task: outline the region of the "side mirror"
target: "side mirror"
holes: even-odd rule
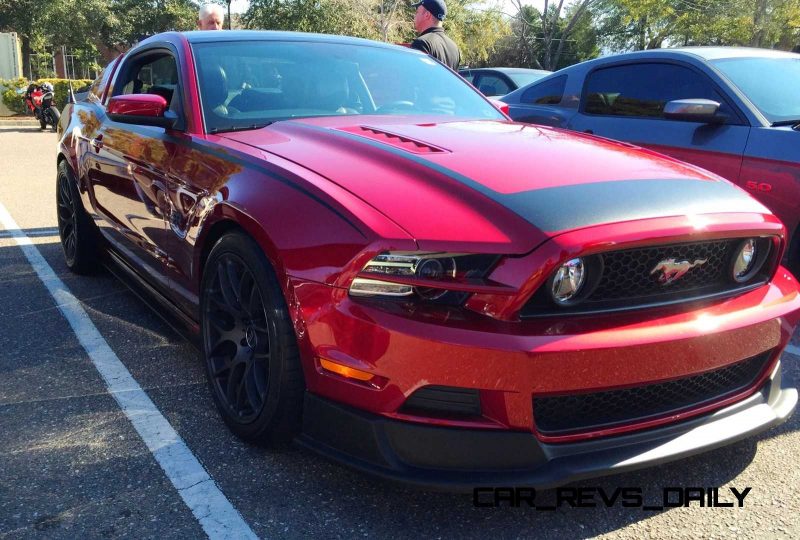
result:
[[[726,116],[717,114],[721,103],[711,100],[705,99],[681,99],[671,101],[665,104],[663,112],[665,118],[675,120],[709,123],[723,123],[727,118]]]
[[[167,109],[167,102],[163,96],[152,94],[132,94],[112,97],[109,102],[106,112],[110,119],[116,122],[170,128],[174,126],[178,119],[175,113]]]
[[[490,98],[487,98],[490,103],[497,109],[503,113],[504,115],[509,116],[510,108],[509,104],[501,101]]]

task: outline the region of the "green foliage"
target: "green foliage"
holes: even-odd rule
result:
[[[68,99],[69,85],[69,79],[64,79],[51,78],[49,79],[39,79],[38,83],[50,82],[54,88],[54,105],[61,111],[66,104]],[[80,79],[72,79],[72,86],[73,90],[76,90],[92,83],[92,80]]]
[[[0,80],[0,88],[2,88],[2,100],[4,105],[10,110],[18,114],[22,114],[25,112],[25,108],[22,95],[17,92],[21,89],[28,87],[28,81],[22,77],[18,79]]]
[[[472,65],[501,65],[555,69],[596,56],[601,48],[613,51],[684,45],[747,45],[788,50],[800,45],[800,0],[572,0],[565,2],[550,0],[545,14],[519,0],[511,0],[513,13],[503,14],[499,11],[500,0],[448,0],[448,16],[444,25],[447,32],[461,46],[463,62]],[[145,36],[168,30],[190,30],[195,28],[200,0],[50,0],[45,4],[31,0],[0,0],[0,31],[16,31],[21,37],[25,68],[31,53],[52,53],[62,46],[89,62],[98,57],[101,47],[123,49]],[[301,31],[347,35],[407,44],[415,35],[410,0],[252,0],[241,21],[246,28]],[[225,0],[211,0],[223,5]]]
[[[497,48],[496,53],[490,57],[488,65],[556,70],[571,64],[595,57],[599,54],[599,37],[593,22],[596,16],[593,6],[596,0],[580,0],[570,4],[566,10],[560,12],[557,6],[550,5],[546,17],[534,7],[520,4],[517,12],[511,23],[511,32]]]
[[[379,29],[374,16],[377,12],[379,3],[374,0],[252,0],[243,20],[246,28],[257,29],[280,30],[346,35],[374,39],[379,38]]]
[[[391,42],[408,43],[416,36],[413,27],[413,10],[408,7],[408,3],[395,0],[253,0],[243,18],[245,26],[252,29],[284,30],[346,35],[378,40],[385,39]],[[462,49],[462,62],[485,61],[494,50],[500,39],[509,33],[509,24],[498,11],[482,9],[486,6],[484,0],[449,0],[448,5],[448,15],[444,25],[448,34]]]
[[[196,30],[199,5],[192,0],[111,0],[111,9],[114,13],[125,14],[120,17],[119,23],[115,28],[115,37],[108,45],[123,44],[131,44],[147,36],[167,31],[183,31]]]
[[[0,31],[18,32],[22,40],[23,55],[26,59],[31,52],[53,53],[62,46],[67,47],[72,55],[79,52],[96,58],[98,46],[115,47],[130,45],[143,37],[170,30],[182,31],[195,29],[199,6],[194,0],[50,0],[45,4],[31,0],[2,0],[0,4]]]
[[[22,114],[26,112],[23,95],[18,90],[27,88],[29,84],[28,80],[21,78],[10,80],[0,80],[0,86],[5,88],[2,93],[2,100],[5,105],[15,113]],[[66,79],[59,79],[49,78],[37,80],[39,84],[46,82],[53,84],[54,90],[54,99],[53,104],[61,111],[67,102],[68,96],[69,81]],[[91,80],[76,79],[71,81],[73,89],[77,89],[92,83]]]
[[[449,0],[447,3],[448,13],[444,26],[449,36],[460,46],[463,65],[477,65],[487,62],[491,55],[495,53],[503,39],[511,34],[511,27],[509,22],[499,11],[486,8],[486,2],[473,0]]]
[[[692,45],[722,45],[739,46],[748,45],[757,47],[790,49],[800,43],[800,0],[599,0],[602,14],[597,23],[597,29],[605,45],[615,50],[649,49],[667,46]]]

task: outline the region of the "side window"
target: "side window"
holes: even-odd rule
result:
[[[525,104],[558,105],[562,99],[566,84],[567,76],[563,75],[535,85],[523,92],[520,101]]]
[[[101,100],[109,82],[109,79],[113,71],[113,68],[117,62],[116,58],[106,66],[96,80],[91,85],[87,97],[88,101],[98,102]]]
[[[503,79],[496,75],[483,73],[478,82],[478,90],[486,96],[502,96],[512,91],[512,88]]]
[[[471,83],[473,83],[475,76],[474,72],[470,71],[462,71],[458,73],[466,80]]]
[[[178,92],[178,73],[175,59],[169,54],[147,55],[139,61],[134,60],[132,65],[121,75],[125,78],[116,85],[120,90],[115,90],[114,95],[143,94],[154,94],[163,96],[172,110],[176,110],[179,105]]]
[[[720,112],[733,115],[732,110],[704,75],[686,67],[672,64],[658,63],[647,64],[641,63],[605,68],[590,73],[586,86],[584,111],[589,114],[658,118],[663,118],[663,107],[669,101],[680,99],[703,98],[721,102]]]

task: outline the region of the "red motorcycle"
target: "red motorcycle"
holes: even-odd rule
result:
[[[25,92],[24,96],[24,100],[28,110],[39,120],[41,129],[46,129],[49,124],[55,132],[61,115],[58,110],[53,104],[54,92],[53,84],[45,82],[40,85],[36,83],[31,83]]]

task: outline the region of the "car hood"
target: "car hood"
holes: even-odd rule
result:
[[[417,117],[351,116],[282,121],[260,130],[229,133],[224,136],[297,163],[331,180],[373,206],[408,232],[423,249],[445,243],[473,248],[479,243],[488,252],[520,253],[529,251],[547,239],[568,230],[609,223],[670,216],[725,212],[748,212],[769,213],[767,209],[733,184],[695,167],[630,145],[555,129],[503,121],[442,121]]]

